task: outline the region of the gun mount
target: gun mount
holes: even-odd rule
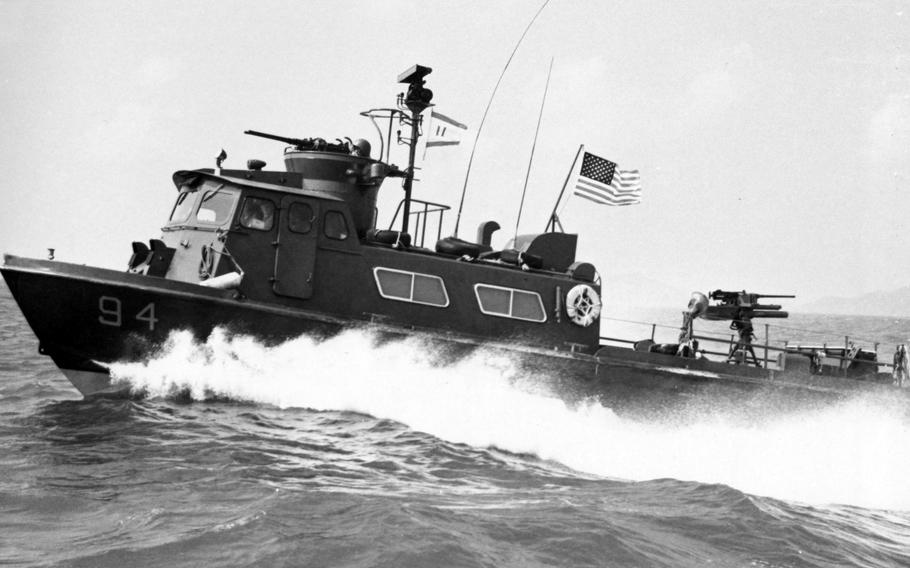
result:
[[[283,151],[285,170],[296,180],[297,187],[311,191],[326,193],[344,201],[349,208],[357,234],[363,238],[370,229],[375,228],[375,215],[377,196],[380,187],[386,177],[400,177],[401,173],[396,167],[373,159],[370,155],[371,146],[368,140],[344,138],[331,143],[321,138],[293,138],[246,129],[245,134],[282,142],[288,145]],[[249,170],[255,170],[262,161],[248,164]]]
[[[754,335],[753,318],[786,318],[790,315],[785,311],[781,311],[782,306],[778,304],[763,304],[759,301],[766,298],[772,299],[795,298],[795,295],[778,295],[751,293],[744,291],[727,291],[718,289],[711,292],[707,297],[699,292],[694,292],[687,311],[683,313],[683,323],[680,335],[680,343],[691,340],[693,334],[692,325],[695,318],[702,317],[707,320],[720,321],[730,321],[730,328],[738,333],[738,341],[731,346],[727,361],[745,363],[747,356],[751,356],[751,362],[757,366],[761,366],[754,352],[752,341]],[[710,304],[709,299],[716,303]]]
[[[364,154],[362,145],[367,141],[352,141],[346,138],[345,140],[338,139],[335,143],[331,143],[321,138],[310,138],[302,139],[282,136],[251,130],[245,130],[244,134],[260,137],[285,143],[292,146],[297,150],[304,151],[319,151],[347,154],[369,155],[370,150],[368,142]]]
[[[707,305],[702,317],[709,320],[730,320],[732,329],[737,322],[748,321],[755,317],[770,318],[787,318],[789,314],[785,311],[780,311],[782,306],[778,304],[762,304],[758,301],[764,298],[780,299],[785,298],[796,298],[792,295],[775,295],[751,293],[744,291],[726,291],[718,289],[709,294],[709,298],[717,302],[713,305]]]

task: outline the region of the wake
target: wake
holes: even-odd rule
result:
[[[204,343],[195,342],[189,333],[174,333],[159,354],[148,362],[114,364],[111,377],[153,397],[167,397],[183,391],[195,400],[226,398],[290,408],[352,411],[397,421],[447,441],[535,455],[592,474],[635,481],[665,478],[724,484],[752,494],[818,504],[837,503],[884,509],[910,510],[910,443],[910,426],[899,410],[861,401],[775,417],[754,425],[724,414],[702,414],[679,423],[630,421],[595,402],[570,405],[548,391],[545,378],[521,376],[510,359],[480,351],[448,367],[435,366],[419,339],[379,344],[374,336],[364,331],[349,331],[321,343],[305,336],[269,347],[251,338],[217,331]]]

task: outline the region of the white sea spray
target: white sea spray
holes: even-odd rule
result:
[[[748,493],[819,504],[838,503],[886,509],[910,509],[910,486],[904,481],[910,469],[910,426],[901,412],[864,399],[772,417],[753,423],[720,413],[705,413],[678,421],[651,422],[628,419],[597,403],[568,404],[519,374],[515,365],[506,358],[479,351],[447,367],[432,363],[425,344],[418,340],[379,342],[370,332],[350,331],[321,342],[305,336],[270,347],[246,336],[232,336],[219,330],[204,343],[195,342],[189,333],[174,334],[158,355],[145,363],[123,363],[112,366],[112,375],[153,396],[168,396],[182,390],[197,400],[220,397],[290,408],[354,411],[397,421],[448,441],[535,455],[592,474],[635,481],[664,478],[726,484]]]

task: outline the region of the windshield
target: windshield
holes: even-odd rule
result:
[[[228,221],[231,217],[234,207],[238,199],[238,191],[225,189],[221,185],[214,187],[209,184],[204,184],[202,194],[196,216],[196,220],[203,223],[221,225]]]
[[[173,223],[182,222],[186,220],[192,210],[196,200],[197,193],[191,190],[183,190],[178,196],[177,201],[170,217],[169,222]]]
[[[216,184],[209,181],[198,186],[194,189],[186,186],[182,187],[167,225],[223,225],[230,221],[239,198],[240,192],[234,188],[225,188],[223,184]]]

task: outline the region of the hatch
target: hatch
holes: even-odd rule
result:
[[[273,291],[279,295],[307,299],[313,296],[318,236],[319,202],[314,199],[291,195],[282,199],[279,220],[279,230],[276,242],[275,271],[273,279]]]

